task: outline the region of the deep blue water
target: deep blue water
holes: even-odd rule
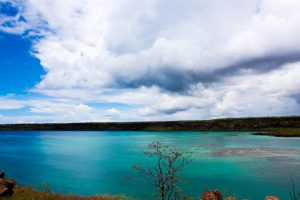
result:
[[[107,132],[48,132],[0,132],[0,170],[5,170],[8,176],[15,178],[22,185],[29,185],[39,188],[48,184],[54,192],[71,193],[82,195],[107,194],[123,194],[141,199],[150,199],[154,191],[154,187],[142,176],[131,168],[134,164],[145,165],[150,161],[141,153],[150,142],[158,141],[178,149],[192,152],[192,163],[187,166],[182,175],[188,182],[183,187],[184,193],[198,198],[206,187],[212,189],[219,188],[224,194],[235,195],[240,198],[262,199],[267,195],[276,195],[286,200],[291,189],[291,177],[295,182],[300,191],[300,138],[282,138],[266,136],[256,136],[249,133],[162,132],[129,132],[125,131]]]

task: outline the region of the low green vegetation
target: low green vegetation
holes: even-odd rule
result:
[[[254,134],[259,135],[268,135],[282,137],[300,137],[300,128],[271,128],[271,129],[260,131]]]
[[[16,186],[14,190],[14,194],[10,197],[0,197],[1,200],[50,200],[123,200],[128,199],[124,197],[114,196],[105,195],[101,196],[84,197],[80,197],[75,195],[70,195],[56,194],[52,193],[49,191],[43,191],[39,192],[36,190],[32,188],[28,187],[24,187]]]

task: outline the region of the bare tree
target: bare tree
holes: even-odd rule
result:
[[[300,192],[297,193],[295,190],[295,184],[293,179],[291,179],[292,185],[292,192],[288,193],[290,194],[290,199],[293,200],[300,200]]]
[[[143,168],[139,166],[134,166],[134,170],[135,169],[144,174],[148,175],[155,186],[160,196],[160,200],[179,200],[181,197],[181,190],[178,184],[183,181],[180,178],[180,172],[185,166],[191,162],[190,155],[192,154],[188,152],[181,152],[171,148],[158,142],[154,142],[149,144],[147,150],[143,152],[147,156],[154,157],[153,163],[148,163],[147,168]]]

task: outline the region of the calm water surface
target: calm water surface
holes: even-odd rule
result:
[[[131,167],[136,164],[142,165],[149,163],[142,152],[149,143],[156,141],[193,152],[192,158],[193,162],[184,169],[183,176],[189,182],[183,187],[185,193],[197,198],[205,188],[219,188],[224,194],[235,195],[240,198],[261,199],[268,194],[277,195],[286,200],[291,187],[290,178],[294,179],[300,189],[300,138],[281,138],[265,136],[257,136],[246,133],[164,132],[129,132],[125,131],[107,132],[48,132],[0,132],[0,169],[5,170],[7,175],[17,179],[19,184],[39,187],[48,183],[54,192],[73,193],[81,195],[88,195],[108,193],[115,194],[123,194],[141,199],[149,199],[154,188],[136,172]]]

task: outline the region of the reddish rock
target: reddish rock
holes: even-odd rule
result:
[[[2,178],[0,178],[0,186],[5,186],[5,180]]]
[[[0,186],[4,186],[10,189],[14,188],[16,184],[16,181],[13,179],[3,179],[1,180],[0,178]]]
[[[16,185],[16,181],[13,179],[5,179],[4,177],[5,173],[4,172],[0,172],[0,197],[5,196],[11,196],[13,194],[13,190]]]
[[[267,196],[266,195],[265,200],[281,200],[276,196]]]
[[[3,196],[7,196],[12,195],[12,190],[9,189],[4,186],[0,186],[0,197]]]
[[[201,198],[199,199],[202,200],[222,200],[223,198],[222,199],[222,194],[217,190],[210,190],[212,191],[208,190],[205,190],[205,191]]]

